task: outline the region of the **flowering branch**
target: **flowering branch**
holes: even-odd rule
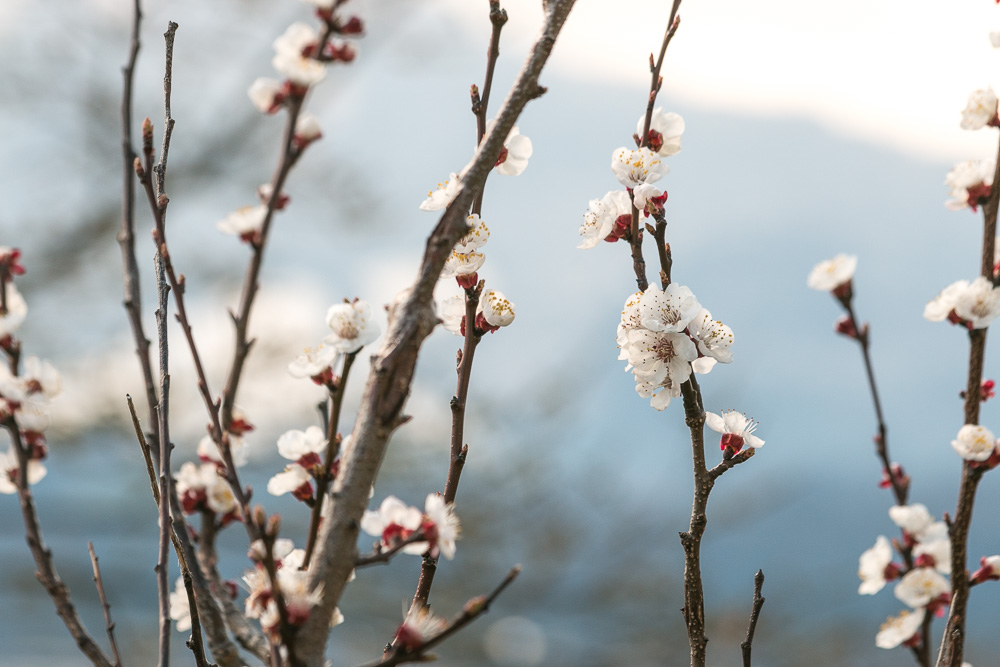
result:
[[[963,460],[958,502],[953,520],[950,526],[951,548],[951,573],[952,595],[947,621],[937,659],[937,666],[961,667],[963,660],[967,603],[970,589],[966,566],[968,555],[968,533],[971,522],[976,491],[980,480],[986,468],[973,466],[969,460]],[[968,425],[978,424],[981,399],[981,391],[987,329],[983,327],[969,329],[969,363],[964,405],[964,423]],[[993,284],[994,278],[994,251],[998,210],[1000,206],[1000,187],[995,170],[993,183],[984,210],[984,230],[981,275]],[[999,158],[995,169],[1000,169]]]
[[[494,125],[484,138],[463,176],[460,190],[429,237],[417,279],[411,289],[399,296],[389,310],[389,324],[382,348],[374,357],[350,445],[343,454],[341,468],[334,485],[334,498],[330,514],[321,527],[317,558],[310,573],[310,589],[322,585],[322,598],[297,636],[298,657],[308,666],[321,664],[329,624],[345,584],[357,558],[356,544],[360,519],[367,505],[368,494],[391,434],[400,424],[420,345],[438,322],[431,305],[433,290],[446,260],[455,244],[468,230],[466,219],[471,204],[494,165],[502,144],[526,104],[544,92],[537,80],[575,0],[556,0],[547,4],[543,31],[503,105]]]
[[[381,660],[364,665],[361,667],[388,667],[409,662],[426,662],[429,658],[427,651],[457,632],[487,611],[492,603],[520,573],[522,567],[518,565],[512,568],[496,588],[487,595],[471,599],[465,605],[462,612],[443,625],[441,629],[424,640],[420,641],[412,648],[407,648],[403,642],[396,642],[394,646]],[[405,621],[397,636],[402,635],[407,624]],[[424,608],[421,612],[429,614]]]
[[[745,641],[741,643],[741,648],[743,663],[743,667],[751,667],[751,660],[752,642],[754,637],[756,626],[765,598],[761,596],[764,577],[762,570],[758,570],[754,577],[754,587],[752,605],[752,609],[749,621]]]
[[[98,563],[98,558],[95,552],[92,542],[88,542],[88,550],[91,559],[94,575],[93,579],[96,587],[105,617],[107,633],[114,658],[114,667],[121,667],[121,660],[114,634],[114,629],[115,625],[111,618],[110,609],[110,605],[107,600]]]

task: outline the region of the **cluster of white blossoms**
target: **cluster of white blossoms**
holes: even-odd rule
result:
[[[432,492],[426,498],[424,511],[407,505],[393,495],[385,498],[377,511],[366,510],[359,526],[368,534],[381,538],[379,544],[382,549],[391,549],[413,536],[416,531],[422,531],[423,540],[409,544],[402,548],[403,553],[419,555],[427,553],[435,559],[440,555],[452,560],[456,551],[456,544],[460,531],[460,524],[452,504],[446,504],[442,496]]]
[[[703,308],[689,288],[671,283],[665,291],[650,285],[645,292],[632,294],[625,302],[617,332],[617,342],[620,348],[619,359],[627,361],[626,371],[632,371],[637,383],[636,390],[644,398],[650,398],[652,407],[659,411],[665,409],[673,398],[680,396],[682,384],[688,380],[692,372],[708,373],[717,362],[730,363],[732,358],[733,331],[720,321],[712,319],[711,313]]]
[[[308,585],[308,570],[302,569],[305,559],[304,549],[294,549],[293,541],[286,539],[276,539],[271,552],[275,561],[277,582],[284,602],[289,625],[297,627],[305,623],[314,607],[321,601],[322,586],[311,590]],[[242,578],[250,590],[245,605],[245,616],[259,619],[262,629],[273,636],[279,629],[280,617],[272,589],[272,582],[263,564],[264,548],[262,542],[258,540],[251,545],[249,556],[257,562],[255,568],[246,572]],[[331,627],[340,624],[344,619],[338,609],[333,616]]]
[[[970,282],[962,279],[948,286],[926,305],[923,316],[930,321],[948,321],[972,329],[986,328],[1000,313],[1000,288],[994,287],[991,281],[981,276]]]
[[[323,456],[329,443],[319,426],[310,426],[304,431],[292,429],[280,436],[277,442],[279,454],[284,458],[292,461],[282,472],[275,475],[268,482],[267,489],[270,494],[279,496],[289,492],[296,498],[305,502],[311,502],[313,498],[312,480],[323,471]]]
[[[950,584],[945,576],[951,573],[951,546],[947,525],[942,521],[936,521],[922,504],[891,507],[889,511],[890,518],[902,531],[901,547],[907,551],[913,563],[912,569],[893,561],[894,552],[890,542],[885,536],[879,536],[874,546],[865,551],[859,558],[858,576],[861,580],[858,592],[863,595],[874,595],[883,589],[887,582],[899,579],[894,588],[894,596],[910,608],[883,624],[876,637],[876,645],[882,648],[893,648],[902,644],[911,646],[920,641],[919,630],[926,613],[938,613],[946,608],[950,600]]]
[[[29,485],[39,482],[48,472],[42,462],[48,456],[44,432],[50,424],[50,403],[62,390],[61,376],[52,364],[35,356],[28,356],[24,360],[20,374],[15,374],[7,364],[0,364],[0,421],[9,422],[9,428],[16,428],[27,459],[26,481]],[[13,282],[11,277],[25,273],[20,262],[20,250],[0,245],[0,290],[4,290],[5,310],[0,307],[0,349],[17,350],[21,344],[14,339],[14,335],[27,317],[27,304]],[[0,493],[13,494],[17,492],[21,469],[17,450],[13,442],[8,451],[0,455]]]
[[[331,331],[318,346],[307,349],[288,365],[288,372],[295,378],[311,378],[316,384],[327,385],[333,380],[333,368],[340,355],[356,353],[364,346],[376,340],[382,331],[375,321],[372,308],[367,302],[357,299],[351,301],[333,305],[327,311],[326,322]]]
[[[996,163],[992,160],[961,162],[946,175],[945,184],[948,188],[950,199],[944,204],[951,210],[970,208],[973,212],[988,199],[993,182]],[[991,88],[975,90],[969,97],[965,108],[962,112],[960,125],[963,130],[978,130],[987,127],[1000,127],[1000,118],[998,118],[998,97]]]
[[[500,174],[515,176],[523,173],[533,152],[533,146],[531,141],[527,136],[520,134],[518,126],[514,126],[505,139],[499,155],[494,165],[494,169]],[[434,189],[428,191],[425,200],[419,204],[420,210],[429,211],[436,211],[446,208],[458,195],[465,170],[458,173],[452,172],[446,180],[438,183]],[[496,123],[495,118],[487,122],[487,134],[491,132]]]
[[[670,171],[664,158],[677,154],[681,148],[681,139],[685,126],[682,117],[675,113],[664,113],[662,108],[656,108],[652,116],[646,146],[641,146],[641,136],[645,120],[644,115],[639,118],[635,137],[638,148],[620,147],[612,152],[611,169],[617,179],[627,190],[610,191],[604,197],[590,201],[579,231],[581,238],[578,248],[587,249],[597,246],[601,241],[614,242],[629,236],[633,206],[647,216],[661,212],[667,194],[652,185]]]

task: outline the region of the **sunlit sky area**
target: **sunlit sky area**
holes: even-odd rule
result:
[[[794,0],[689,0],[681,5],[682,26],[671,46],[663,73],[665,97],[734,113],[807,117],[837,132],[919,156],[955,160],[984,157],[982,143],[958,128],[959,113],[969,92],[995,83],[1000,54],[990,46],[989,31],[1000,30],[1000,14],[989,0],[915,0],[845,0],[837,3]],[[648,77],[641,66],[653,45],[659,45],[671,3],[667,0],[631,0],[612,2],[581,0],[574,8],[549,67],[588,80],[646,83]],[[513,40],[526,44],[541,14],[538,0],[513,0],[505,3],[511,18]],[[436,3],[439,12],[459,13],[471,24],[481,24],[484,1],[451,0]]]

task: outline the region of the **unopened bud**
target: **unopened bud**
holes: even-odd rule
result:
[[[142,179],[145,178],[146,173],[141,160],[138,156],[134,160],[133,167],[138,178]]]
[[[486,596],[478,596],[471,599],[464,605],[463,610],[465,613],[471,616],[475,616],[481,613],[484,609],[486,605]]]

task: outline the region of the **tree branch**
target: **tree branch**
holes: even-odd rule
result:
[[[356,559],[359,522],[368,502],[368,495],[392,432],[399,425],[421,344],[437,323],[431,304],[433,290],[445,261],[455,244],[467,231],[467,211],[493,166],[501,145],[526,104],[541,93],[538,78],[575,0],[559,0],[548,3],[544,28],[497,117],[496,123],[480,145],[472,162],[463,173],[461,188],[456,198],[446,210],[429,238],[416,282],[411,289],[398,297],[390,309],[388,327],[382,348],[372,361],[372,370],[364,393],[350,445],[343,454],[340,473],[334,485],[334,498],[330,514],[321,528],[319,547],[310,578],[311,587],[323,586],[322,599],[298,635],[297,654],[309,667],[321,666],[331,618]]]

